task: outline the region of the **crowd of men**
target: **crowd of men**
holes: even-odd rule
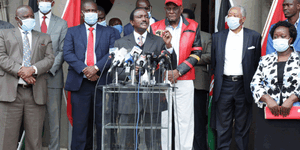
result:
[[[111,83],[111,76],[106,77],[112,61],[107,61],[109,54],[109,49],[114,47],[131,49],[135,45],[145,52],[160,53],[161,49],[170,52],[172,70],[168,70],[167,78],[176,88],[172,95],[174,107],[174,133],[176,150],[207,150],[207,140],[206,136],[207,116],[206,110],[209,87],[210,75],[214,74],[215,83],[212,107],[212,127],[216,129],[217,141],[217,149],[229,149],[232,139],[232,129],[235,128],[235,140],[238,149],[247,149],[249,140],[249,132],[252,119],[252,95],[250,89],[250,82],[257,68],[261,52],[261,38],[260,34],[243,26],[246,19],[246,11],[242,6],[232,7],[228,12],[228,23],[229,29],[221,31],[212,35],[201,30],[199,25],[195,20],[193,11],[183,8],[182,0],[165,0],[165,19],[159,21],[151,15],[152,7],[149,0],[137,0],[136,7],[129,16],[130,22],[123,27],[120,19],[112,18],[107,26],[106,19],[106,11],[91,0],[84,1],[81,6],[81,17],[85,20],[83,24],[69,28],[66,21],[54,15],[51,10],[55,3],[55,0],[38,0],[39,11],[34,14],[30,6],[21,6],[17,8],[15,20],[17,23],[17,27],[0,20],[0,51],[0,150],[9,150],[17,148],[21,124],[25,125],[25,150],[40,150],[42,146],[42,137],[44,118],[49,117],[50,135],[49,150],[60,150],[60,123],[62,95],[63,87],[71,93],[73,124],[71,149],[78,150],[92,149],[93,121],[96,127],[97,149],[101,150],[102,124],[102,91],[95,88],[97,83],[101,85],[107,84],[107,78]],[[299,21],[298,0],[285,0],[283,9],[288,21],[298,27]],[[64,86],[62,65],[65,60],[69,66],[66,82]],[[121,149],[134,149],[134,145],[129,145],[125,142],[131,138],[126,138],[117,147]],[[127,112],[120,115],[119,123],[127,122],[130,116]],[[268,40],[267,54],[273,52],[271,35]],[[152,149],[164,149],[166,139],[161,138],[161,143]],[[298,47],[298,36],[293,47]],[[98,97],[94,104],[94,96]],[[49,116],[44,116],[47,110]],[[124,137],[131,133],[124,133]],[[96,117],[93,117],[94,108]],[[162,33],[158,37],[156,33]],[[120,37],[123,31],[124,36]],[[167,120],[162,120],[162,124]]]

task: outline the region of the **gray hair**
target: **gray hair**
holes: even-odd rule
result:
[[[243,17],[246,17],[246,9],[243,7],[239,5],[237,6],[232,6],[228,11],[228,15],[229,13],[229,11],[233,8],[240,8],[241,13]]]

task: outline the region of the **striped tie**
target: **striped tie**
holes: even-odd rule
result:
[[[23,58],[24,66],[26,67],[30,67],[31,65],[31,54],[29,42],[28,35],[27,37],[28,32],[26,31],[22,33],[26,34],[25,35],[23,39]]]

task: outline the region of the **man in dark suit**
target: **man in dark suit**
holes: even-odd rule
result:
[[[14,28],[14,26],[8,22],[7,22],[0,20],[0,29],[5,29]]]
[[[229,10],[227,23],[230,29],[221,31],[212,35],[212,46],[211,55],[212,69],[214,76],[213,107],[212,114],[214,117],[212,119],[212,126],[216,128],[217,132],[217,150],[229,150],[232,137],[233,118],[235,121],[234,125],[235,131],[235,139],[238,149],[246,150],[248,146],[250,125],[252,120],[252,95],[250,89],[250,82],[257,68],[261,53],[261,35],[255,31],[242,27],[246,19],[246,13],[244,8],[240,6],[236,7],[233,7]]]
[[[122,48],[122,47],[128,50],[128,53],[135,46],[139,46],[142,50],[142,54],[149,53],[154,53],[159,56],[161,50],[169,50],[173,48],[165,45],[170,45],[171,37],[166,35],[162,38],[146,32],[149,25],[149,20],[147,12],[144,8],[137,8],[130,14],[130,22],[134,29],[133,33],[132,33],[127,36],[120,39],[115,42],[115,47]],[[135,106],[136,101],[134,94],[119,94],[118,111],[119,115],[120,113],[119,124],[133,123],[137,122],[134,119],[136,114],[141,112],[137,112],[136,105]],[[160,119],[161,115],[158,113],[162,111],[159,107],[159,100],[154,93],[154,104],[146,103],[147,96],[143,95],[143,100],[140,100],[140,105],[141,111],[146,112],[145,119],[141,122],[148,123],[152,122],[155,123],[160,123]],[[119,132],[119,139],[118,141],[122,149],[133,149],[134,145],[133,137],[134,136],[130,130],[124,129]],[[145,130],[145,136],[146,145],[148,149],[160,149],[160,131],[155,132],[152,134],[150,130]],[[150,112],[154,112],[151,115],[153,115],[151,118],[150,116]],[[151,134],[153,137],[154,141],[152,141]],[[170,33],[167,30],[166,33]],[[148,108],[154,108],[151,110]],[[144,107],[147,106],[147,108]],[[159,120],[159,122],[156,121]]]
[[[75,27],[69,28],[66,35],[63,49],[64,51],[64,59],[69,65],[68,73],[65,88],[66,90],[71,91],[71,98],[73,121],[73,127],[71,149],[82,150],[85,148],[87,142],[86,138],[87,134],[89,116],[91,111],[95,108],[95,118],[97,133],[97,142],[98,144],[97,149],[101,150],[102,110],[102,91],[97,91],[95,106],[94,105],[94,99],[95,87],[101,71],[103,71],[103,75],[99,80],[99,84],[104,85],[106,82],[106,77],[107,71],[110,65],[109,61],[105,67],[105,62],[107,61],[109,54],[109,48],[112,48],[115,40],[114,34],[112,29],[102,26],[97,24],[98,16],[96,3],[90,0],[87,0],[81,4],[81,15],[84,19],[84,24]]]
[[[50,9],[54,6],[55,2],[54,0],[42,1],[44,0],[38,0],[37,2],[39,7],[39,11],[34,14],[36,23],[34,30],[45,33],[49,34],[51,38],[52,42],[53,50],[53,54],[55,55],[55,59],[54,63],[52,67],[49,71],[49,75],[47,81],[48,91],[47,112],[49,119],[50,134],[50,138],[49,149],[54,150],[60,150],[60,125],[61,111],[62,93],[62,89],[64,85],[63,76],[62,64],[64,60],[63,59],[63,46],[65,37],[68,27],[67,22],[59,17],[55,16]],[[52,7],[46,7],[50,5]]]
[[[107,26],[106,18],[106,14],[104,9],[100,6],[98,6],[98,12],[97,10],[98,14],[98,24],[106,27],[111,28],[114,30],[115,38],[115,40],[117,40],[121,38],[120,35],[119,31],[116,29],[110,26]]]
[[[149,17],[149,27],[147,29],[149,33],[150,29],[150,25],[151,25],[156,22],[158,21],[158,20],[154,18],[151,14],[152,10],[152,7],[149,1],[150,0],[137,0],[136,4],[136,8],[142,8],[146,9],[147,12]],[[128,24],[124,26],[124,36],[126,36],[130,34],[134,31],[134,28],[131,23],[128,23]]]
[[[40,150],[42,147],[42,130],[45,112],[47,97],[47,84],[46,80],[48,76],[47,71],[49,71],[54,61],[54,56],[52,50],[52,43],[49,35],[32,30],[35,23],[33,11],[29,6],[21,6],[17,8],[15,18],[18,24],[18,28],[0,30],[0,101],[0,150],[9,150],[17,148],[20,127],[23,118],[24,122],[24,127],[26,132],[25,137],[25,149],[36,150]]]

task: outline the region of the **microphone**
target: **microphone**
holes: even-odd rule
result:
[[[112,48],[109,48],[109,59],[114,58],[115,54],[119,49],[116,47]]]
[[[162,50],[161,53],[158,58],[159,62],[159,65],[161,65],[165,63],[165,61],[170,59],[169,55],[170,57],[170,53],[166,50]]]
[[[138,66],[143,67],[146,63],[146,55],[140,55],[140,56],[137,61],[137,65],[140,65]]]
[[[126,67],[129,63],[129,65],[133,63],[135,60],[136,62],[136,60],[138,56],[139,55],[143,52],[142,51],[139,47],[135,46],[134,46],[131,51],[127,54],[125,58],[125,62],[124,64]]]
[[[124,60],[125,56],[127,52],[128,51],[124,48],[121,48],[120,50],[116,52],[115,57],[112,63],[113,63],[111,67],[109,68],[108,72],[110,73],[114,67],[118,66],[116,65],[120,66]]]

